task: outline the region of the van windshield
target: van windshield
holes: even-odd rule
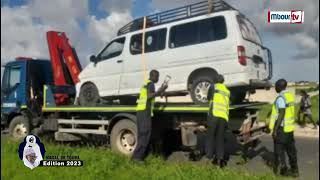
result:
[[[253,42],[257,44],[262,45],[262,43],[259,35],[256,29],[252,23],[246,18],[238,15],[237,18],[240,28],[240,29],[243,39]]]

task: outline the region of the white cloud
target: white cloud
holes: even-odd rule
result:
[[[96,53],[96,49],[101,49],[106,42],[116,35],[117,28],[127,23],[131,18],[129,6],[121,6],[120,2],[116,9],[109,9],[108,13],[111,14],[107,17],[99,20],[89,14],[88,9],[88,0],[32,0],[24,6],[11,8],[5,6],[1,8],[1,62],[3,63],[8,61],[17,56],[29,56],[39,58],[39,57],[48,59],[49,57],[46,38],[46,32],[50,30],[66,32],[70,42],[76,49],[82,65],[86,65],[90,54]],[[80,22],[83,23],[81,27]]]
[[[91,17],[89,27],[89,35],[93,40],[94,38],[95,45],[98,49],[96,50],[98,50],[102,49],[107,42],[108,42],[117,35],[117,30],[132,20],[132,17],[128,11],[126,11],[122,13],[117,12],[113,12],[107,17],[106,18],[97,20],[95,16]]]
[[[11,8],[5,7],[1,8],[1,62],[3,63],[8,61],[17,56],[21,56],[42,57],[48,57],[47,52],[47,48],[45,45],[46,40],[44,32],[52,28],[48,25],[38,25],[33,24],[32,20],[32,16],[28,10],[26,6],[18,8]]]
[[[100,7],[100,9],[106,10],[108,12],[112,12],[125,13],[129,10],[132,9],[133,5],[133,4],[135,0],[103,0],[99,7]]]

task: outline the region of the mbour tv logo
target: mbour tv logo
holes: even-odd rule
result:
[[[290,23],[294,24],[303,23],[304,21],[304,11],[300,10],[282,11],[270,11],[269,9],[268,14],[268,23]]]

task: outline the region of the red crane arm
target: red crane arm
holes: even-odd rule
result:
[[[73,86],[79,81],[78,76],[82,69],[75,50],[71,46],[65,33],[64,32],[49,31],[47,34],[47,40],[50,56],[52,66],[54,82],[54,86]],[[55,94],[56,104],[65,104],[69,97],[67,94]]]

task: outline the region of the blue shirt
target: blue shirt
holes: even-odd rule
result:
[[[276,100],[276,108],[279,109],[285,109],[286,107],[286,105],[284,97],[280,96],[278,96]]]
[[[281,97],[281,93],[283,92],[283,90],[277,98],[275,103],[277,110],[280,109],[285,109],[286,107],[285,99],[282,95]],[[284,121],[282,121],[280,126],[283,127],[284,125]]]

